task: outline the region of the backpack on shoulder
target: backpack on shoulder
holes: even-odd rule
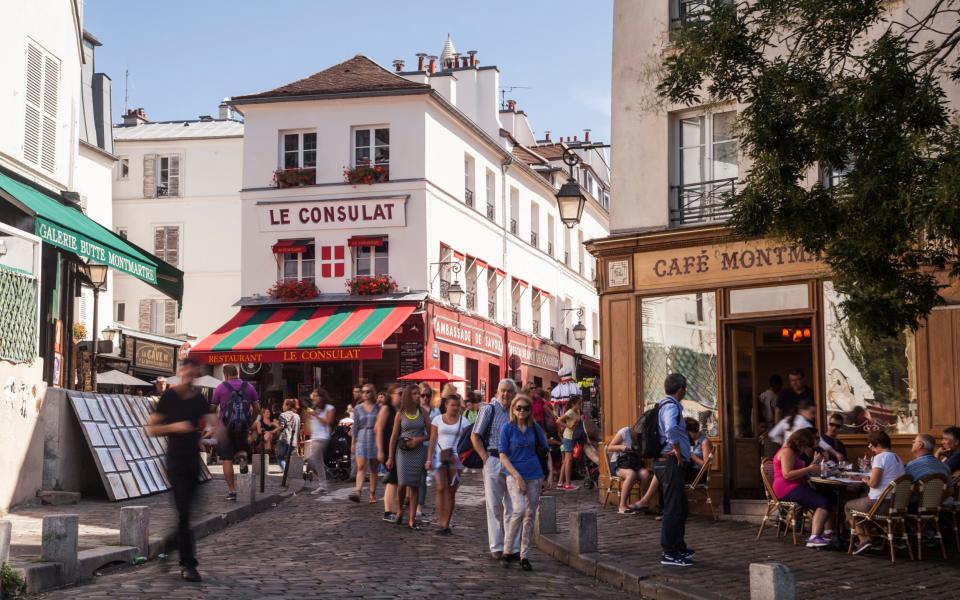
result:
[[[245,392],[248,385],[247,381],[242,381],[241,386],[235,390],[229,383],[224,382],[228,389],[228,398],[225,409],[222,416],[223,421],[227,429],[232,432],[239,432],[249,429],[250,425],[250,410],[246,398]]]
[[[476,423],[470,425],[463,430],[463,436],[457,449],[457,452],[464,467],[471,469],[483,469],[483,462],[472,444],[471,436],[475,427]],[[492,417],[488,420],[486,430],[478,433],[482,440],[485,448],[487,445],[492,427],[494,414],[490,416]],[[489,410],[495,410],[495,406],[489,405]],[[478,415],[477,423],[481,417]],[[479,415],[483,414],[482,408]]]
[[[663,441],[661,437],[659,422],[659,413],[662,402],[662,400],[641,415],[634,427],[633,432],[635,436],[634,447],[638,449],[642,458],[652,459],[659,458],[662,453]]]

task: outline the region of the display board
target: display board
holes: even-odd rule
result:
[[[140,497],[169,490],[170,484],[165,465],[167,438],[146,436],[145,427],[156,403],[156,397],[150,397],[70,391],[68,395],[100,473],[108,497],[114,501]],[[209,471],[201,460],[200,481],[207,481],[212,478]]]

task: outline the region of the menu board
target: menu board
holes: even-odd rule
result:
[[[403,342],[399,343],[399,374],[401,377],[424,369],[424,346],[423,342],[417,341],[411,342]]]

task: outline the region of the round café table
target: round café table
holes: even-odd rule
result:
[[[833,492],[836,496],[834,527],[834,547],[839,550],[844,550],[844,545],[841,537],[845,500],[859,495],[861,490],[867,486],[861,479],[870,473],[844,472],[839,474],[824,477],[816,476],[808,479],[818,490]]]

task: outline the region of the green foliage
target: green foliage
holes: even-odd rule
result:
[[[26,597],[26,583],[21,574],[8,563],[1,563],[0,568],[0,597],[6,599],[15,600]]]
[[[830,265],[837,290],[846,296],[842,309],[854,327],[876,336],[895,336],[908,327],[915,329],[932,308],[943,302],[935,271],[960,276],[960,129],[946,101],[943,84],[948,79],[960,80],[957,48],[960,43],[960,0],[939,0],[928,5],[929,14],[902,13],[903,4],[886,0],[707,0],[706,16],[689,20],[672,37],[676,49],[668,54],[658,92],[667,101],[686,105],[732,99],[745,105],[736,122],[741,151],[752,166],[730,201],[733,225],[741,235],[774,237],[798,243]],[[839,184],[830,186],[825,173],[846,172]],[[809,184],[812,173],[819,182]]]

